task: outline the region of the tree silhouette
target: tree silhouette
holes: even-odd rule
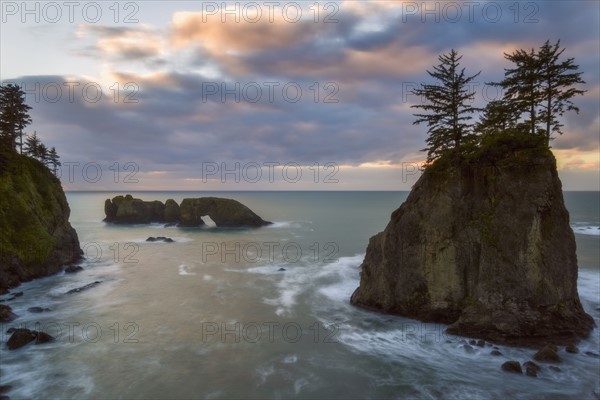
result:
[[[38,149],[41,143],[40,139],[38,137],[36,132],[34,132],[34,134],[26,137],[25,144],[24,142],[25,147],[24,151],[25,155],[29,156],[33,158],[37,158],[38,156]]]
[[[48,166],[48,150],[45,144],[41,143],[38,147],[37,153],[37,157],[44,165]]]
[[[539,77],[540,63],[533,48],[530,52],[520,49],[510,54],[504,53],[505,58],[515,64],[516,68],[505,69],[505,79],[498,83],[491,83],[491,85],[500,86],[505,90],[504,98],[505,102],[512,105],[518,114],[526,113],[530,116],[527,121],[529,125],[529,130],[531,134],[536,134],[537,114],[537,108],[542,98],[542,94],[539,85]]]
[[[443,54],[438,57],[440,64],[433,67],[433,72],[427,71],[430,76],[438,80],[439,84],[421,84],[420,88],[412,91],[412,93],[427,100],[427,104],[421,104],[410,106],[429,112],[425,114],[414,114],[418,119],[412,124],[426,123],[428,127],[427,150],[427,161],[431,162],[448,152],[454,150],[458,156],[461,151],[461,144],[470,139],[472,135],[472,126],[466,123],[473,118],[470,114],[481,110],[468,104],[473,99],[475,92],[469,90],[469,85],[480,73],[467,77],[464,68],[460,69],[460,61],[462,57],[453,49],[447,54]]]
[[[516,109],[513,104],[504,100],[493,100],[488,103],[484,109],[479,122],[475,125],[475,130],[479,133],[484,135],[497,133],[508,129],[517,127],[517,123],[519,118],[519,113]]]
[[[16,151],[17,141],[17,137],[20,137],[19,144],[21,154],[23,145],[22,136],[24,128],[32,122],[28,112],[31,108],[25,102],[25,93],[16,85],[10,84],[0,86],[0,136],[2,145]]]
[[[572,87],[575,85],[585,83],[581,78],[581,72],[571,72],[577,70],[578,66],[573,63],[574,57],[563,61],[558,60],[565,50],[565,48],[560,49],[560,39],[554,45],[550,45],[549,41],[546,41],[540,49],[537,57],[539,61],[541,90],[543,101],[541,105],[540,119],[546,122],[546,133],[549,141],[552,133],[557,133],[562,134],[561,128],[563,125],[558,121],[558,117],[563,115],[565,111],[569,111],[573,110],[579,113],[579,108],[574,105],[571,100],[575,95],[583,95],[586,91]]]
[[[52,147],[48,153],[48,158],[49,162],[52,167],[52,170],[55,176],[57,173],[57,167],[62,165],[61,164],[58,158],[60,158],[57,153],[55,147]]]
[[[578,108],[572,103],[571,98],[577,95],[582,95],[585,91],[572,86],[585,83],[581,78],[581,73],[575,72],[579,67],[573,63],[573,57],[560,62],[559,58],[566,49],[560,49],[560,39],[553,46],[547,40],[537,53],[533,48],[528,52],[524,50],[518,50],[511,54],[505,54],[505,58],[514,63],[516,67],[509,69],[505,69],[505,78],[500,82],[491,84],[505,88],[504,101],[513,106],[518,114],[527,114],[530,118],[526,120],[531,134],[546,134],[548,144],[553,132],[562,134],[561,128],[562,124],[558,121],[558,117],[571,110],[579,112]],[[543,128],[537,125],[541,122],[546,123]]]

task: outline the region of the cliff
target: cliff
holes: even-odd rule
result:
[[[82,254],[76,232],[69,223],[70,210],[59,180],[39,161],[4,150],[0,150],[0,294],[1,294],[25,281],[55,273],[61,270],[64,265],[79,260]]]
[[[440,160],[427,169],[413,188],[406,201],[394,212],[385,230],[370,239],[362,268],[360,284],[350,299],[355,305],[382,312],[396,314],[420,320],[450,324],[448,333],[485,339],[503,343],[530,346],[549,340],[557,344],[573,341],[588,334],[594,326],[593,319],[583,311],[577,292],[577,264],[575,239],[564,203],[555,160],[550,150],[539,148],[515,148],[509,151],[485,150],[468,162],[455,167],[446,160]]]

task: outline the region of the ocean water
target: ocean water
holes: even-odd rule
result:
[[[517,399],[594,399],[593,390],[600,394],[600,359],[584,354],[588,351],[597,353],[600,341],[598,328],[580,344],[580,354],[562,353],[561,373],[544,366],[537,379],[501,372],[500,365],[507,360],[528,361],[534,353],[530,350],[499,346],[502,356],[490,356],[491,346],[465,351],[465,339],[445,334],[445,325],[420,323],[406,318],[377,314],[352,307],[348,300],[359,282],[359,269],[369,237],[383,229],[394,211],[407,196],[407,192],[136,192],[135,197],[163,200],[211,195],[238,199],[274,225],[258,229],[182,229],[160,225],[113,226],[102,223],[104,200],[118,193],[72,192],[67,195],[72,212],[71,219],[87,256],[82,273],[68,275],[60,274],[21,285],[24,295],[8,303],[21,318],[2,326],[2,343],[9,339],[5,329],[11,326],[45,330],[58,338],[56,342],[9,351],[2,345],[0,352],[0,383],[14,387],[8,394],[12,399],[29,398],[163,399],[207,398],[211,399],[284,398]],[[576,236],[579,265],[579,293],[586,310],[600,325],[600,197],[598,192],[568,192],[564,195]],[[175,243],[145,242],[148,236],[172,237]],[[95,287],[73,294],[65,292],[98,281]],[[26,310],[37,305],[52,310],[37,315]]]

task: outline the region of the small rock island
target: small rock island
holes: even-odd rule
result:
[[[135,198],[129,194],[125,196],[117,196],[112,199],[107,199],[104,206],[106,217],[105,222],[120,224],[142,224],[154,222],[172,224],[182,227],[198,227],[206,225],[201,217],[208,216],[213,220],[217,227],[259,227],[271,224],[271,222],[264,220],[246,206],[236,200],[216,197],[188,198],[184,199],[179,206],[174,199],[168,199],[164,204],[160,201],[146,201]]]
[[[362,267],[360,285],[352,295],[351,302],[357,306],[425,321],[449,324],[448,333],[515,345],[532,346],[547,342],[558,344],[569,343],[588,335],[594,326],[593,318],[584,312],[577,291],[578,270],[575,239],[564,202],[554,157],[548,148],[540,147],[525,148],[517,142],[514,150],[499,151],[499,142],[484,150],[475,161],[460,166],[439,160],[425,170],[406,200],[393,214],[385,230],[370,239]]]

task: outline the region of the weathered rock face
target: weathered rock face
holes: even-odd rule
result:
[[[180,206],[172,199],[167,200],[165,204],[159,201],[145,201],[134,198],[130,195],[114,197],[105,201],[105,221],[120,224],[148,223],[152,222],[177,223],[183,227],[196,227],[205,225],[201,217],[208,216],[220,227],[258,227],[270,224],[270,222],[265,221],[244,205],[236,200],[230,199],[211,197],[189,199],[184,199]]]
[[[220,227],[258,227],[270,224],[270,222],[265,221],[246,206],[236,200],[211,197],[188,199],[183,200],[180,207],[180,226],[188,227],[205,225],[200,217],[208,216]]]
[[[0,155],[0,294],[22,282],[59,272],[65,264],[73,263],[81,258],[82,254],[77,234],[69,222],[70,210],[59,180],[44,166],[40,162],[2,149]]]
[[[555,343],[568,342],[587,335],[594,326],[593,319],[583,311],[577,292],[577,264],[574,235],[569,223],[554,159],[550,151],[515,151],[496,160],[442,170],[433,168],[425,171],[404,203],[393,213],[386,229],[370,239],[362,269],[360,285],[351,297],[352,304],[383,312],[397,314],[425,321],[434,321],[450,324],[449,333],[520,345],[534,345],[550,340]]]
[[[174,223],[179,221],[180,215],[180,209],[178,204],[172,199],[168,199],[165,204],[164,214],[164,218],[165,222],[170,223]]]
[[[140,224],[154,222],[164,222],[164,217],[165,205],[159,201],[144,201],[140,199],[136,199],[129,195],[123,196],[115,196],[112,200],[108,199],[105,202],[105,212],[106,216],[105,221],[120,224]]]

